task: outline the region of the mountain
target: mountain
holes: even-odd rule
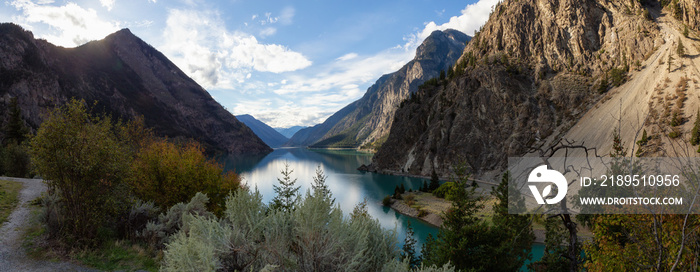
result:
[[[407,173],[428,176],[434,170],[443,176],[449,175],[454,165],[464,162],[477,175],[492,170],[504,170],[509,156],[521,156],[536,150],[545,150],[562,140],[598,148],[598,154],[604,154],[612,144],[612,131],[618,127],[616,119],[620,117],[626,146],[633,147],[635,134],[632,130],[645,122],[644,115],[637,114],[636,126],[631,125],[637,109],[645,110],[651,99],[662,99],[661,93],[655,93],[652,88],[665,89],[673,80],[665,77],[674,70],[665,68],[668,57],[675,49],[676,39],[683,40],[688,49],[693,42],[692,54],[699,46],[694,40],[680,36],[683,23],[667,15],[675,11],[672,7],[661,8],[659,2],[616,0],[521,0],[504,1],[495,7],[488,21],[465,48],[455,68],[448,79],[421,90],[401,105],[395,114],[395,120],[388,138],[375,155],[369,168],[388,173]],[[698,7],[699,0],[680,0],[680,17],[692,13],[681,7]],[[684,104],[664,98],[663,105]],[[685,67],[676,60],[672,67]],[[697,29],[697,22],[689,27]],[[694,18],[683,22],[690,24]]]
[[[102,40],[90,42],[75,48],[57,47],[44,40],[36,40],[31,33],[14,24],[0,24],[0,104],[6,105],[0,108],[0,116],[5,119],[7,106],[11,97],[17,97],[25,122],[33,129],[38,128],[47,112],[71,98],[85,99],[89,103],[97,102],[93,109],[109,114],[117,118],[129,119],[142,115],[147,126],[153,128],[156,134],[173,138],[186,138],[198,140],[209,150],[235,154],[250,153],[266,153],[272,150],[246,126],[240,122],[217,102],[201,87],[185,74],[161,53],[125,29],[112,34]]]
[[[245,114],[246,115],[237,115],[236,118],[247,126],[261,139],[269,146],[273,148],[276,148],[281,146],[289,140],[289,139],[281,134],[271,127],[264,123],[254,118],[253,116]]]
[[[302,129],[307,128],[303,126],[291,126],[293,127],[285,128],[274,128],[275,130],[287,138],[291,138],[295,133]]]
[[[296,146],[356,148],[364,145],[367,147],[380,144],[387,136],[394,119],[394,112],[399,103],[411,94],[417,91],[419,85],[432,78],[438,77],[441,71],[447,71],[450,66],[454,64],[470,37],[458,31],[450,30],[432,32],[417,49],[415,58],[409,62],[396,72],[382,76],[369,88],[362,98],[350,104],[334,114],[322,123],[311,128],[301,130],[291,137],[287,145]]]

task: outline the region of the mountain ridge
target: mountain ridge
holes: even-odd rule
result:
[[[280,147],[289,140],[289,139],[281,134],[276,130],[259,120],[248,114],[244,114],[242,115],[236,115],[236,118],[247,126],[261,139],[269,146],[273,148],[277,148]]]
[[[161,53],[126,29],[110,34],[102,40],[92,41],[74,48],[64,48],[53,45],[44,40],[34,38],[32,33],[10,23],[2,23],[0,28],[0,70],[3,76],[0,82],[0,103],[7,105],[11,97],[17,97],[25,122],[33,129],[38,128],[47,112],[53,108],[61,105],[71,98],[85,99],[88,103],[96,102],[94,109],[122,119],[130,119],[142,115],[147,126],[153,128],[157,135],[178,139],[193,139],[202,143],[209,151],[236,154],[266,154],[272,150],[246,126],[229,113],[200,86]],[[6,116],[3,110],[0,115]]]
[[[332,115],[322,123],[310,128],[305,129],[292,136],[286,145],[291,146],[333,147],[354,148],[380,141],[388,134],[388,130],[393,121],[393,115],[397,105],[411,93],[417,91],[419,85],[432,78],[439,76],[441,70],[446,70],[457,60],[470,37],[463,33],[452,29],[441,31],[435,31],[417,48],[415,57],[396,72],[381,76],[365,93],[363,97],[351,103]]]

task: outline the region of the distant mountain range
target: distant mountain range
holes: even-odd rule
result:
[[[396,72],[382,76],[367,91],[363,97],[345,107],[331,116],[321,124],[311,127],[302,129],[292,136],[286,146],[307,146],[323,148],[355,148],[363,146],[372,148],[378,146],[386,139],[394,119],[394,113],[399,104],[418,90],[418,86],[430,79],[438,77],[441,71],[447,71],[452,64],[458,59],[470,37],[463,33],[452,29],[443,31],[435,31],[417,48],[415,58],[409,62]]]
[[[277,131],[284,136],[288,138],[290,138],[297,132],[302,129],[306,128],[308,127],[302,126],[291,126],[293,127],[285,128],[273,128]]]
[[[246,114],[242,115],[237,115],[236,118],[240,121],[247,125],[253,132],[269,146],[273,148],[281,147],[285,143],[289,140],[289,139],[271,127],[264,123],[256,119],[253,116]]]
[[[247,153],[260,154],[273,151],[252,130],[238,120],[218,103],[200,86],[185,74],[160,52],[125,29],[116,32],[99,41],[93,41],[75,48],[58,47],[43,40],[35,39],[31,33],[14,24],[4,22],[0,27],[0,106],[0,121],[7,117],[6,110],[11,98],[17,97],[23,119],[34,130],[39,127],[48,111],[63,104],[70,98],[84,99],[91,104],[96,101],[95,110],[110,114],[117,118],[130,119],[140,115],[144,117],[145,123],[159,135],[174,138],[194,139],[204,144],[208,150],[237,154]]]

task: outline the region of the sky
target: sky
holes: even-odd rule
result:
[[[381,75],[394,72],[414,57],[416,48],[432,31],[452,28],[471,35],[486,21],[497,0],[410,0],[356,1],[218,0],[105,0],[93,1],[15,0],[1,2],[0,7],[0,20],[13,22],[33,32],[34,36],[63,47],[76,47],[92,40],[98,40],[125,27],[161,52],[204,88],[223,106],[235,115],[249,114],[273,127],[310,126],[320,123],[339,109],[360,98]]]

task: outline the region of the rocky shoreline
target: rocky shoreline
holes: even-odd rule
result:
[[[443,222],[442,217],[433,213],[429,213],[422,217],[418,216],[419,212],[417,209],[410,207],[402,201],[395,201],[389,206],[394,210],[404,215],[419,219],[433,226],[439,228]]]

